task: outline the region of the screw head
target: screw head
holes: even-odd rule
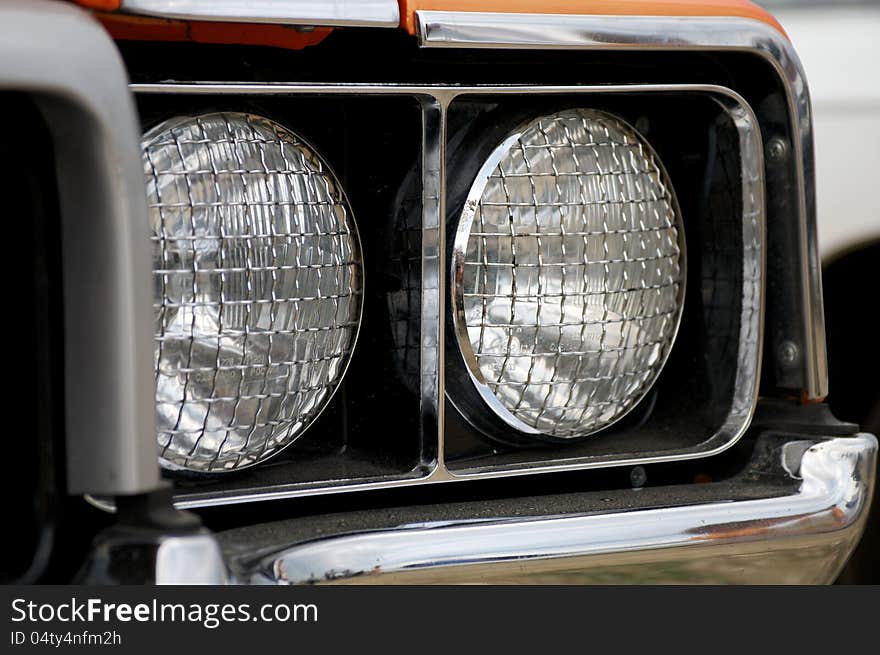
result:
[[[766,155],[769,160],[775,162],[779,162],[785,159],[788,151],[788,147],[785,141],[779,137],[774,137],[767,143],[766,150]]]
[[[644,486],[647,478],[647,474],[645,468],[642,466],[636,466],[631,469],[630,474],[630,481],[633,488],[640,488]]]
[[[780,343],[778,355],[780,363],[787,367],[796,364],[799,359],[800,353],[798,346],[794,342],[787,340]]]

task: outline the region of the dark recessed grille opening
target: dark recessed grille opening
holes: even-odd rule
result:
[[[3,477],[8,527],[0,572],[0,582],[35,582],[46,568],[52,548],[58,475],[64,475],[55,468],[62,434],[62,354],[59,226],[52,141],[48,130],[34,102],[24,94],[0,93],[0,102],[5,125],[16,125],[0,134],[0,190],[4,198],[4,213],[8,226],[17,236],[7,244],[18,256],[17,277],[8,286],[14,295],[8,307],[15,322],[15,336],[7,386],[14,394],[9,396],[4,454],[7,464]]]

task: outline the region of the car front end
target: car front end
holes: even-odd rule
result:
[[[42,0],[0,6],[0,87],[7,113],[5,194],[29,228],[25,266],[35,282],[21,291],[33,317],[26,357],[32,407],[16,410],[15,473],[8,481],[24,536],[5,577],[22,581],[202,583],[833,583],[865,530],[874,489],[877,440],[830,413],[818,249],[811,108],[806,78],[791,44],[775,19],[748,2],[408,2],[81,0],[80,5]]]

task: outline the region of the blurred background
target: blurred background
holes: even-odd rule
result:
[[[880,283],[880,208],[876,205],[880,186],[880,0],[756,0],[778,18],[800,55],[810,88],[814,115],[819,248],[822,261],[830,376],[829,404],[839,419],[858,423],[865,430],[880,435]],[[864,539],[841,577],[841,582],[880,583],[880,495],[875,488],[873,508]]]

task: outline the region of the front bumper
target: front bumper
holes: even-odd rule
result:
[[[305,518],[229,531],[217,535],[235,580],[247,583],[565,583],[830,583],[836,578],[858,541],[867,517],[875,477],[877,441],[871,434],[826,438],[766,433],[757,439],[752,460],[741,473],[723,482],[544,497],[381,510]],[[615,506],[611,511],[596,510],[602,504]]]

